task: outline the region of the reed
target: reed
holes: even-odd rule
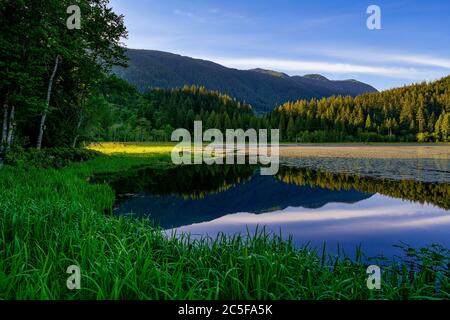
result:
[[[6,166],[0,170],[0,299],[446,299],[450,298],[449,269],[449,252],[439,246],[418,250],[406,248],[408,261],[383,261],[382,290],[372,292],[366,288],[366,271],[368,260],[360,250],[353,260],[341,253],[337,256],[326,255],[325,251],[307,246],[296,248],[290,240],[282,240],[279,235],[272,235],[261,229],[253,234],[231,236],[221,235],[214,239],[193,240],[187,235],[166,235],[147,220],[140,221],[110,215],[115,193],[109,186],[89,183],[89,178],[95,173],[118,172],[137,166],[165,167],[170,157],[164,153],[153,153],[146,156],[105,156],[57,170]],[[81,290],[68,290],[66,286],[68,265],[78,265],[81,269]]]

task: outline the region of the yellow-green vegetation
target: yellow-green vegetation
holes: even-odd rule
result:
[[[87,148],[91,150],[97,151],[108,155],[117,154],[133,154],[137,155],[141,154],[159,154],[170,153],[175,146],[175,143],[151,143],[147,142],[137,143],[122,143],[106,142],[101,143],[93,143],[88,145]]]
[[[146,220],[136,221],[129,217],[111,216],[111,208],[115,200],[114,192],[109,186],[90,183],[90,177],[97,173],[117,173],[138,166],[147,166],[162,170],[168,165],[169,154],[153,152],[144,156],[103,156],[81,163],[73,163],[62,169],[44,169],[25,165],[3,167],[0,171],[0,299],[419,299],[450,298],[450,289],[448,267],[450,252],[439,247],[418,250],[408,249],[409,262],[384,262],[381,291],[369,291],[366,286],[367,261],[359,250],[352,261],[343,255],[333,257],[309,247],[296,248],[291,241],[284,241],[261,230],[254,235],[229,237],[221,236],[214,240],[193,241],[187,236],[168,237]],[[66,286],[67,275],[66,270],[69,265],[78,265],[81,270],[81,290],[68,290]]]

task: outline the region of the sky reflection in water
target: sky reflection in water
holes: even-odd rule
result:
[[[449,185],[409,181],[392,181],[317,172],[307,169],[283,168],[277,176],[261,176],[248,166],[213,167],[207,166],[178,168],[161,173],[150,169],[138,170],[125,177],[116,178],[109,182],[118,194],[129,194],[120,199],[115,210],[115,214],[131,214],[137,218],[149,217],[169,233],[189,232],[194,237],[215,236],[222,232],[230,235],[251,232],[264,226],[268,232],[281,233],[285,237],[291,236],[297,246],[307,243],[320,248],[325,241],[328,252],[336,252],[338,243],[350,256],[359,244],[368,256],[381,255],[391,257],[400,251],[392,245],[402,242],[417,247],[438,243],[450,248],[450,236]]]
[[[367,199],[354,203],[330,203],[320,208],[313,209],[297,207],[289,207],[283,210],[260,214],[240,213],[227,215],[212,221],[176,228],[177,232],[189,232],[196,237],[208,235],[215,237],[219,231],[230,234],[255,230],[256,226],[265,226],[267,231],[277,233],[281,230],[283,235],[291,235],[296,245],[300,245],[309,242],[314,246],[321,247],[325,240],[329,251],[336,252],[338,244],[342,246],[347,253],[352,254],[357,245],[361,244],[365,253],[371,256],[378,255],[392,256],[400,251],[391,245],[402,241],[414,246],[422,246],[438,242],[446,247],[450,247],[450,212],[432,205],[424,205],[376,194]],[[174,230],[168,230],[169,234]]]

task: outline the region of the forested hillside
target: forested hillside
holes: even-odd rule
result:
[[[423,83],[378,93],[369,93],[354,97],[341,95],[318,99],[319,96],[346,93],[351,95],[374,90],[370,86],[354,81],[331,81],[319,75],[291,77],[283,73],[260,69],[244,71],[229,69],[214,63],[155,51],[127,50],[131,68],[123,70],[128,60],[120,40],[128,35],[121,16],[117,15],[109,8],[108,0],[89,0],[77,1],[83,13],[81,29],[69,29],[66,24],[68,0],[32,1],[19,1],[8,0],[0,2],[0,66],[1,132],[0,155],[17,146],[29,148],[75,146],[85,141],[168,141],[174,128],[192,129],[193,120],[202,120],[204,129],[251,128],[279,128],[284,141],[314,142],[337,141],[448,141],[450,116],[450,77],[431,83]],[[130,80],[131,84],[111,74],[113,65],[120,74]],[[278,102],[280,107],[262,116],[261,111]],[[149,83],[162,88],[141,91]],[[205,83],[222,90],[212,91],[200,84]],[[294,102],[284,102],[298,96],[308,98]],[[186,81],[194,85],[183,86]]]
[[[114,72],[119,76],[137,87],[139,91],[144,92],[153,88],[163,88],[168,89],[190,85],[203,86],[208,89],[221,92],[237,99],[251,104],[256,114],[269,113],[276,105],[292,100],[328,97],[334,95],[350,95],[354,96],[363,93],[377,91],[373,87],[355,80],[331,81],[324,77],[310,76],[297,76],[291,77],[282,73],[263,69],[243,70],[228,68],[210,61],[196,59],[166,52],[146,50],[127,49],[126,53],[129,60],[129,68],[114,68]]]
[[[438,81],[407,86],[378,93],[373,93],[361,95],[354,98],[349,96],[344,97],[340,96],[320,99],[302,100],[286,103],[280,106],[269,116],[273,125],[277,125],[282,131],[284,140],[295,141],[311,141],[315,142],[326,141],[448,141],[450,132],[450,76]]]
[[[0,152],[7,150],[15,144],[39,149],[43,146],[76,145],[81,132],[97,111],[89,108],[87,102],[96,93],[93,89],[110,69],[112,65],[124,65],[126,58],[120,40],[127,35],[122,16],[117,15],[109,8],[108,0],[84,0],[76,1],[82,15],[80,29],[68,28],[67,21],[69,17],[67,10],[74,2],[69,0],[32,1],[4,0],[0,2],[0,91],[2,128],[0,146]]]
[[[168,141],[173,130],[177,128],[185,128],[192,131],[194,120],[202,120],[204,129],[213,128],[223,129],[228,128],[244,128],[255,127],[264,119],[254,116],[253,111],[249,105],[235,100],[224,94],[207,90],[202,87],[193,86],[174,89],[153,89],[144,94],[139,93],[135,88],[119,78],[114,76],[105,78],[99,85],[98,92],[89,103],[96,106],[97,111],[95,118],[91,118],[90,125],[85,128],[84,139],[91,141]]]
[[[192,131],[194,120],[202,120],[204,129],[215,128],[222,130],[229,128],[257,129],[264,128],[280,128],[283,141],[312,142],[328,142],[351,141],[359,142],[382,141],[447,141],[449,136],[450,104],[450,76],[435,82],[412,85],[383,92],[362,95],[355,98],[338,96],[320,99],[302,100],[283,104],[264,116],[257,116],[249,105],[238,101],[218,92],[195,86],[172,89],[154,89],[142,94],[124,80],[114,77],[106,77],[100,85],[98,93],[90,103],[96,106],[97,118],[87,130],[84,139],[92,141],[168,141],[173,130],[177,128],[185,128]]]

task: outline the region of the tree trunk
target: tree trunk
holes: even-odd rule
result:
[[[78,140],[78,136],[77,134],[74,138],[72,145],[72,148],[76,148],[77,140]]]
[[[49,109],[51,93],[52,88],[54,79],[55,76],[57,71],[59,60],[59,55],[57,55],[55,61],[55,63],[52,74],[51,74],[48,85],[46,103],[44,111],[41,117],[41,120],[39,128],[39,132],[36,149],[41,149],[44,130],[45,130],[45,124],[47,116]]]
[[[78,132],[81,126],[83,119],[83,113],[81,109],[80,113],[79,122],[78,120],[77,126],[77,130],[76,130],[77,132],[74,138],[74,140],[72,146],[74,148],[75,148],[78,140],[79,136]]]
[[[14,104],[11,108],[10,115],[8,131],[7,138],[7,148],[8,150],[11,146],[13,141],[14,132],[15,120],[15,108]]]
[[[8,127],[8,106],[6,102],[5,102],[3,106],[4,111],[3,113],[3,117],[2,134],[0,144],[0,152],[4,150],[3,149],[7,141]]]

